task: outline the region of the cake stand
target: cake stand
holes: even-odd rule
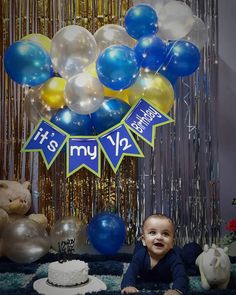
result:
[[[61,295],[71,295],[84,294],[90,292],[97,292],[102,290],[106,290],[107,288],[104,282],[93,276],[89,276],[89,280],[88,283],[75,287],[56,287],[52,286],[47,283],[47,278],[41,278],[34,282],[33,287],[39,294],[50,295],[56,295],[54,294]]]

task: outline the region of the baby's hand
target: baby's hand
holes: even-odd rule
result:
[[[123,288],[121,291],[121,293],[134,293],[139,292],[139,290],[132,286],[130,286]]]
[[[170,290],[172,289],[165,291],[164,295],[180,295],[180,292],[179,292],[175,290]]]

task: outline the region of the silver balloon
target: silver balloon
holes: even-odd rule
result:
[[[181,38],[187,35],[190,31],[193,25],[194,21],[194,20],[191,8],[186,4],[184,2],[178,1],[173,1],[168,3],[162,8],[160,13],[158,17],[158,25],[159,29],[158,34],[162,39],[167,40],[176,40]]]
[[[73,217],[65,217],[57,221],[51,229],[50,234],[51,246],[55,251],[60,252],[64,252],[62,251],[69,253],[70,251],[73,253],[78,253],[83,249],[86,244],[87,238],[86,230],[86,226],[80,221],[77,218]]]
[[[205,24],[201,19],[196,16],[193,16],[194,20],[194,23],[191,30],[183,39],[188,41],[194,44],[198,47],[199,50],[201,50],[207,41],[208,37],[207,28]]]
[[[59,30],[54,36],[52,40],[51,47],[51,57],[53,66],[55,71],[59,73],[63,78],[67,79],[83,71],[84,67],[95,61],[97,54],[97,47],[95,39],[91,33],[86,29],[80,26],[76,25],[69,25]]]
[[[153,7],[155,10],[157,14],[158,17],[161,10],[164,6],[165,5],[170,2],[175,0],[133,0],[133,4],[136,5],[141,3],[143,4],[147,4]]]
[[[27,115],[29,120],[35,125],[39,122],[39,120],[43,117],[49,120],[50,120],[53,115],[54,115],[56,111],[52,109],[44,104],[43,104],[42,100],[40,96],[40,92],[41,86],[36,86],[38,87],[33,87],[28,90],[26,94],[25,101],[25,111]]]
[[[37,260],[46,254],[47,254],[50,248],[50,244],[48,235],[45,229],[38,223],[32,220],[26,218],[22,218],[8,224],[4,230],[2,236],[3,243],[2,246],[3,255],[7,256],[11,260],[18,263],[31,263]]]
[[[81,73],[76,75],[69,79],[65,87],[65,97],[67,105],[71,110],[80,114],[89,114],[95,112],[100,106],[103,103],[104,99],[103,86],[97,78],[93,77],[88,73]]]
[[[119,44],[125,45],[132,48],[134,46],[135,42],[128,34],[125,29],[125,28],[119,25],[113,24],[107,24],[98,29],[95,33],[94,36],[97,43],[98,48],[99,52],[103,51],[106,48],[112,45]]]

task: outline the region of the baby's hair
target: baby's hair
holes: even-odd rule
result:
[[[142,229],[143,229],[145,224],[150,218],[165,219],[169,220],[170,222],[173,226],[174,231],[175,233],[175,227],[174,223],[172,219],[166,215],[161,213],[155,213],[157,214],[153,214],[144,219]]]

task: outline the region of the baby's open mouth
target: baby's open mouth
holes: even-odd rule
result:
[[[159,242],[154,244],[156,247],[161,247],[161,248],[165,246],[161,243]]]

